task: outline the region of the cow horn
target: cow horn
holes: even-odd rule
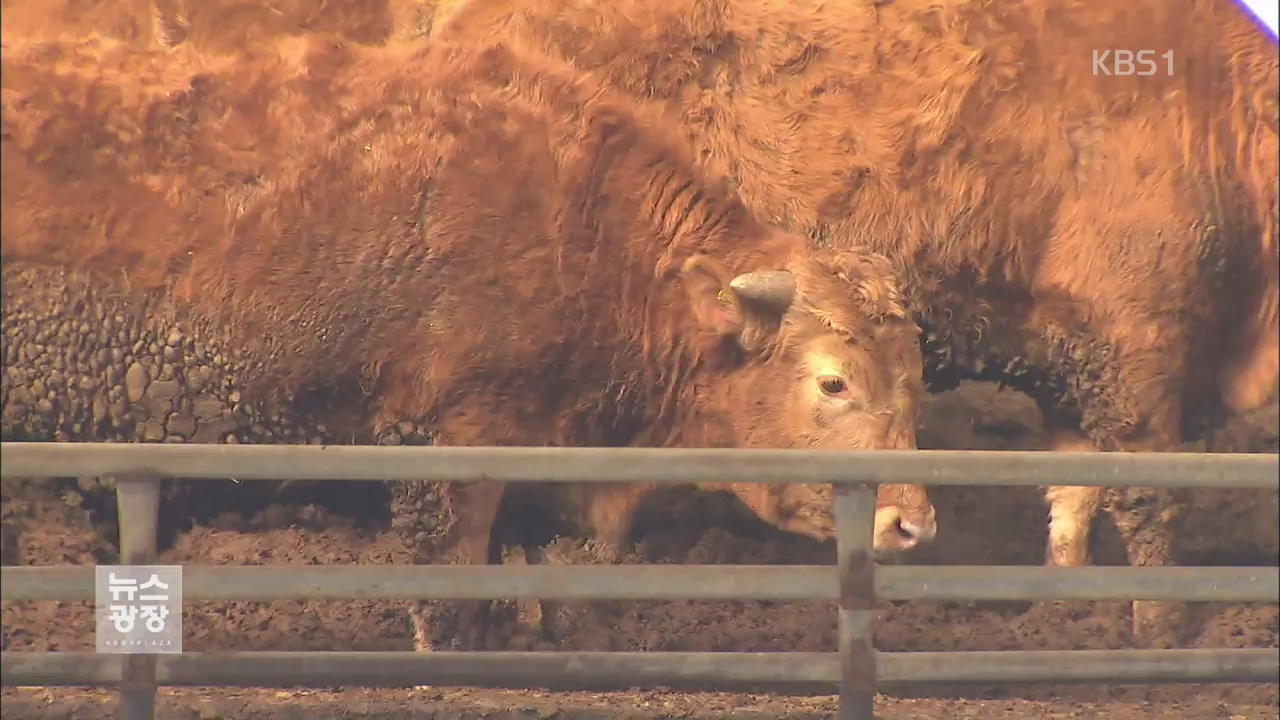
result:
[[[730,282],[730,288],[742,299],[755,302],[781,312],[791,305],[795,290],[795,280],[791,271],[765,271],[746,273],[738,276]]]

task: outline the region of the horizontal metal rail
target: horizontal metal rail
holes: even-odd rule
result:
[[[838,574],[834,566],[735,565],[491,566],[432,565],[232,566],[183,565],[184,601],[361,600],[465,600],[538,598],[577,601],[600,600],[730,600],[787,601],[834,600],[838,598]],[[1280,567],[1073,567],[991,566],[878,566],[875,572],[874,597],[884,600],[1026,601],[1039,600],[1156,600],[1202,602],[1280,602]],[[93,602],[93,566],[0,567],[0,599],[7,601],[55,600]]]
[[[874,486],[885,482],[936,485],[1055,485],[1280,488],[1280,455],[1242,455],[925,451],[685,450],[626,448],[432,448],[6,443],[0,449],[0,477],[116,477],[123,562],[140,563],[154,558],[160,479],[351,480],[704,483],[835,483],[838,565],[831,566],[286,566],[185,566],[185,600],[370,599],[458,600],[504,598],[674,600],[839,600],[837,653],[454,653],[232,652],[121,656],[86,653],[2,653],[3,685],[119,685],[123,718],[151,720],[158,686],[422,685],[574,689],[614,689],[641,686],[707,689],[789,687],[840,691],[840,720],[870,720],[876,687],[930,683],[1031,683],[1275,682],[1280,674],[1280,649],[1045,651],[886,653],[873,650],[873,604],[876,599],[993,600],[1075,599],[1280,602],[1280,568],[1096,567],[876,567],[870,560]],[[93,567],[11,567],[0,570],[0,590],[5,600],[93,600]]]
[[[784,484],[813,483],[1039,486],[1047,485],[1248,488],[1280,488],[1280,456],[1264,454],[1141,453],[1050,453],[1038,451],[965,451],[921,450],[832,451],[757,449],[579,448],[521,447],[419,447],[86,443],[4,443],[0,459],[0,478],[93,476],[144,473],[164,478],[205,479],[378,481],[382,480],[629,483],[636,482],[670,484],[735,482]]]
[[[238,686],[242,687],[343,686],[399,687],[416,685],[603,690],[649,687],[713,689],[810,688],[816,692],[829,692],[840,680],[839,653],[648,652],[642,653],[592,652],[208,652],[156,656],[156,683],[163,686]],[[935,683],[1083,683],[1275,682],[1280,672],[1280,649],[1106,650],[937,652],[875,652],[878,685],[905,686]],[[111,686],[121,682],[121,656],[83,652],[54,653],[0,652],[0,664],[5,686]]]

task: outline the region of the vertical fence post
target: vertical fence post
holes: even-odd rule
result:
[[[144,475],[123,475],[114,477],[116,485],[120,549],[120,563],[125,565],[150,564],[156,558],[158,521],[160,494],[160,478]],[[154,654],[129,654],[123,656],[120,690],[120,713],[123,720],[154,720],[156,689],[156,659]]]
[[[839,581],[838,634],[841,672],[839,690],[838,720],[874,720],[873,706],[876,681],[876,662],[873,644],[874,572],[873,540],[876,491],[875,486],[842,484],[836,484],[834,508],[836,525]]]

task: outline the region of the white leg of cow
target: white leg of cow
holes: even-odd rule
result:
[[[1050,486],[1044,493],[1049,506],[1049,540],[1047,550],[1047,564],[1062,567],[1076,567],[1090,564],[1091,558],[1089,547],[1092,523],[1100,506],[1101,488],[1073,486]]]
[[[1054,566],[1067,567],[1076,567],[1088,564],[1090,560],[1089,546],[1092,522],[1099,509],[1102,488],[1074,486],[1050,486],[1045,493],[1049,508],[1049,536],[1047,548],[1047,563]],[[1057,427],[1050,430],[1050,449],[1056,452],[1092,452],[1097,450],[1091,441],[1078,430]]]
[[[423,611],[420,603],[414,602],[410,605],[409,612],[414,652],[424,652],[436,649],[431,647],[430,636],[430,621],[428,614]],[[428,686],[419,686],[420,689],[424,689]]]

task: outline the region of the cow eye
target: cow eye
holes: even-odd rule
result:
[[[817,379],[819,386],[822,392],[830,396],[836,396],[845,393],[847,389],[847,385],[844,379],[837,376],[829,375],[824,375]]]

